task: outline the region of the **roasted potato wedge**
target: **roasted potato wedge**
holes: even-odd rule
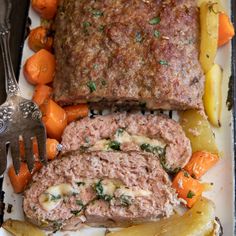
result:
[[[182,216],[173,216],[168,219],[161,220],[157,222],[148,223],[130,227],[122,230],[118,232],[113,232],[106,235],[108,236],[167,236],[190,236],[188,235],[195,236],[205,236],[210,234],[214,230],[215,208],[213,202],[205,198],[201,198],[195,205]]]
[[[210,70],[206,75],[205,88],[205,93],[203,99],[204,103],[205,111],[211,124],[217,127],[221,127],[220,120],[221,113],[222,107],[222,82],[223,72],[220,66],[216,64],[214,64],[212,68]]]
[[[27,222],[17,220],[9,219],[3,223],[2,227],[11,233],[15,236],[46,236],[46,234],[35,226]]]
[[[200,60],[204,73],[206,73],[210,70],[214,63],[215,58],[218,46],[218,39],[219,17],[219,5],[217,1],[206,1],[208,2],[203,2],[200,7],[200,20],[201,32],[200,53]]]
[[[192,148],[192,152],[194,152],[204,150],[215,154],[219,154],[219,152],[217,146],[215,142],[215,138],[213,132],[212,132],[210,124],[205,116],[202,112],[194,110],[189,110],[180,113],[180,123],[184,130],[186,135],[190,140]]]

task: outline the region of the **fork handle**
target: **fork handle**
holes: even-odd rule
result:
[[[11,10],[11,4],[10,0],[0,0],[0,43],[3,60],[4,66],[5,76],[6,90],[7,96],[13,96],[18,95],[20,91],[19,88],[18,84],[16,80],[14,72],[10,53],[9,41],[10,35],[10,23],[9,18]]]

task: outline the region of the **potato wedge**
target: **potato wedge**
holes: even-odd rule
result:
[[[219,152],[217,146],[215,142],[215,138],[213,132],[212,132],[210,124],[205,116],[201,112],[194,110],[189,110],[180,113],[180,123],[184,130],[186,135],[190,140],[192,148],[192,152],[200,151],[204,150],[215,154],[219,154]]]
[[[210,70],[214,63],[215,58],[218,46],[218,39],[219,17],[219,5],[217,1],[210,1],[206,2],[203,2],[200,7],[200,20],[201,32],[200,53],[200,62],[202,66],[204,73],[206,73]]]
[[[11,233],[15,236],[46,236],[46,234],[35,226],[27,222],[17,220],[9,219],[3,223],[2,227]]]
[[[222,82],[223,72],[220,66],[216,64],[214,64],[212,68],[210,70],[206,75],[205,88],[205,93],[203,97],[205,111],[211,124],[217,127],[221,127],[220,120],[221,113],[222,107]]]
[[[189,210],[182,216],[173,216],[168,219],[161,220],[157,222],[148,223],[130,227],[122,230],[118,232],[113,232],[106,235],[108,236],[167,236],[190,236],[188,235],[195,236],[201,236],[208,235],[212,232],[214,228],[215,210],[213,202],[205,198],[201,198],[194,206],[193,208]]]

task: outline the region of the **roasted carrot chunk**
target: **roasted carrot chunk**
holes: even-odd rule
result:
[[[58,141],[55,139],[51,139],[47,138],[46,145],[46,149],[47,157],[49,160],[53,160],[58,154],[60,149],[60,145]]]
[[[217,163],[219,159],[218,155],[205,151],[200,151],[193,153],[193,154],[190,160],[186,166],[184,168],[191,176],[197,179],[198,179],[202,176],[211,168]]]
[[[204,189],[204,186],[197,180],[193,178],[185,171],[180,171],[175,177],[173,181],[172,186],[176,191],[178,195],[178,197],[183,199],[186,201],[186,205],[190,208],[194,205],[194,203],[198,200],[202,193]]]
[[[231,21],[230,20],[229,16],[225,13],[221,12],[219,15],[219,30],[218,47],[219,47],[225,44],[230,41],[235,34],[234,27]]]
[[[68,123],[69,123],[78,119],[78,118],[82,118],[88,116],[89,108],[88,110],[88,105],[86,104],[81,104],[77,105],[64,107],[65,112],[66,111]]]
[[[31,49],[36,52],[42,49],[47,49],[45,50],[51,51],[52,49],[53,41],[53,37],[48,36],[48,29],[45,28],[41,26],[38,27],[31,30],[28,39],[28,44],[30,48]]]
[[[67,124],[67,118],[65,110],[62,108],[56,103],[52,100],[50,98],[47,102],[40,107],[43,114],[43,118],[42,119],[45,125],[47,131],[48,137],[55,139],[56,139],[59,141],[61,140],[61,136]]]
[[[46,84],[52,82],[54,77],[56,64],[54,55],[44,49],[42,49],[29,58],[27,60],[24,66],[24,74],[28,82],[34,85],[41,84]]]
[[[22,162],[20,168],[18,175],[16,174],[13,166],[10,167],[8,173],[13,189],[15,193],[19,193],[23,192],[27,185],[30,181],[32,177],[32,175],[42,167],[42,164],[39,162],[35,162],[35,164],[33,172],[31,174],[29,171],[26,163]]]
[[[58,0],[32,0],[32,7],[42,18],[46,19],[50,19],[54,18],[55,15],[57,10]]]
[[[39,106],[41,106],[44,102],[45,104],[46,100],[50,99],[50,98],[52,94],[52,88],[46,85],[37,85],[35,88],[32,100]]]

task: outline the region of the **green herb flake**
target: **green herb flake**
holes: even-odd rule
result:
[[[184,176],[188,178],[189,178],[189,174],[185,171],[184,172]]]
[[[76,204],[82,207],[84,207],[85,206],[81,200],[76,200]]]
[[[86,185],[85,184],[85,182],[79,181],[81,182],[76,182],[76,183],[78,187]]]
[[[96,91],[96,86],[95,82],[91,81],[90,80],[87,84],[88,88],[89,88],[91,93],[95,91]]]
[[[116,130],[116,134],[118,137],[122,136],[123,132],[124,134],[124,129],[123,128],[119,128]]]
[[[109,146],[110,149],[116,150],[120,150],[120,143],[117,141],[110,141]]]
[[[107,201],[109,201],[114,197],[110,196],[112,195],[104,194],[104,190],[102,184],[102,180],[101,180],[95,184],[94,187],[96,194],[99,200],[100,199]]]
[[[165,155],[165,149],[161,147],[157,146],[153,146],[147,143],[144,143],[140,145],[141,150],[155,154],[159,155],[160,156]]]
[[[92,15],[95,17],[99,17],[103,16],[103,12],[98,9],[94,9],[93,11],[92,9]]]
[[[132,197],[128,195],[123,195],[123,193],[120,197],[120,199],[121,205],[127,207],[131,205],[132,203]]]
[[[149,22],[149,24],[154,25],[155,25],[160,23],[160,18],[159,17],[156,17],[152,18]]]
[[[105,25],[100,25],[98,29],[99,32],[103,32],[105,28]]]
[[[79,215],[83,208],[79,209],[81,210],[71,210],[71,213],[76,216],[80,216]]]
[[[50,200],[53,201],[57,201],[61,199],[62,198],[61,195],[56,195],[50,194]]]
[[[192,199],[195,195],[195,193],[190,190],[187,195],[187,198]]]
[[[165,60],[160,60],[159,63],[161,65],[169,65],[167,61]]]
[[[101,82],[102,85],[105,86],[107,85],[107,82],[103,79]]]
[[[144,40],[143,39],[141,32],[137,32],[135,36],[135,38],[136,42],[140,43]]]
[[[154,31],[154,36],[157,38],[161,37],[160,36],[160,32],[157,30]]]
[[[87,21],[83,22],[83,27],[86,28],[92,25],[91,24],[91,23]]]

